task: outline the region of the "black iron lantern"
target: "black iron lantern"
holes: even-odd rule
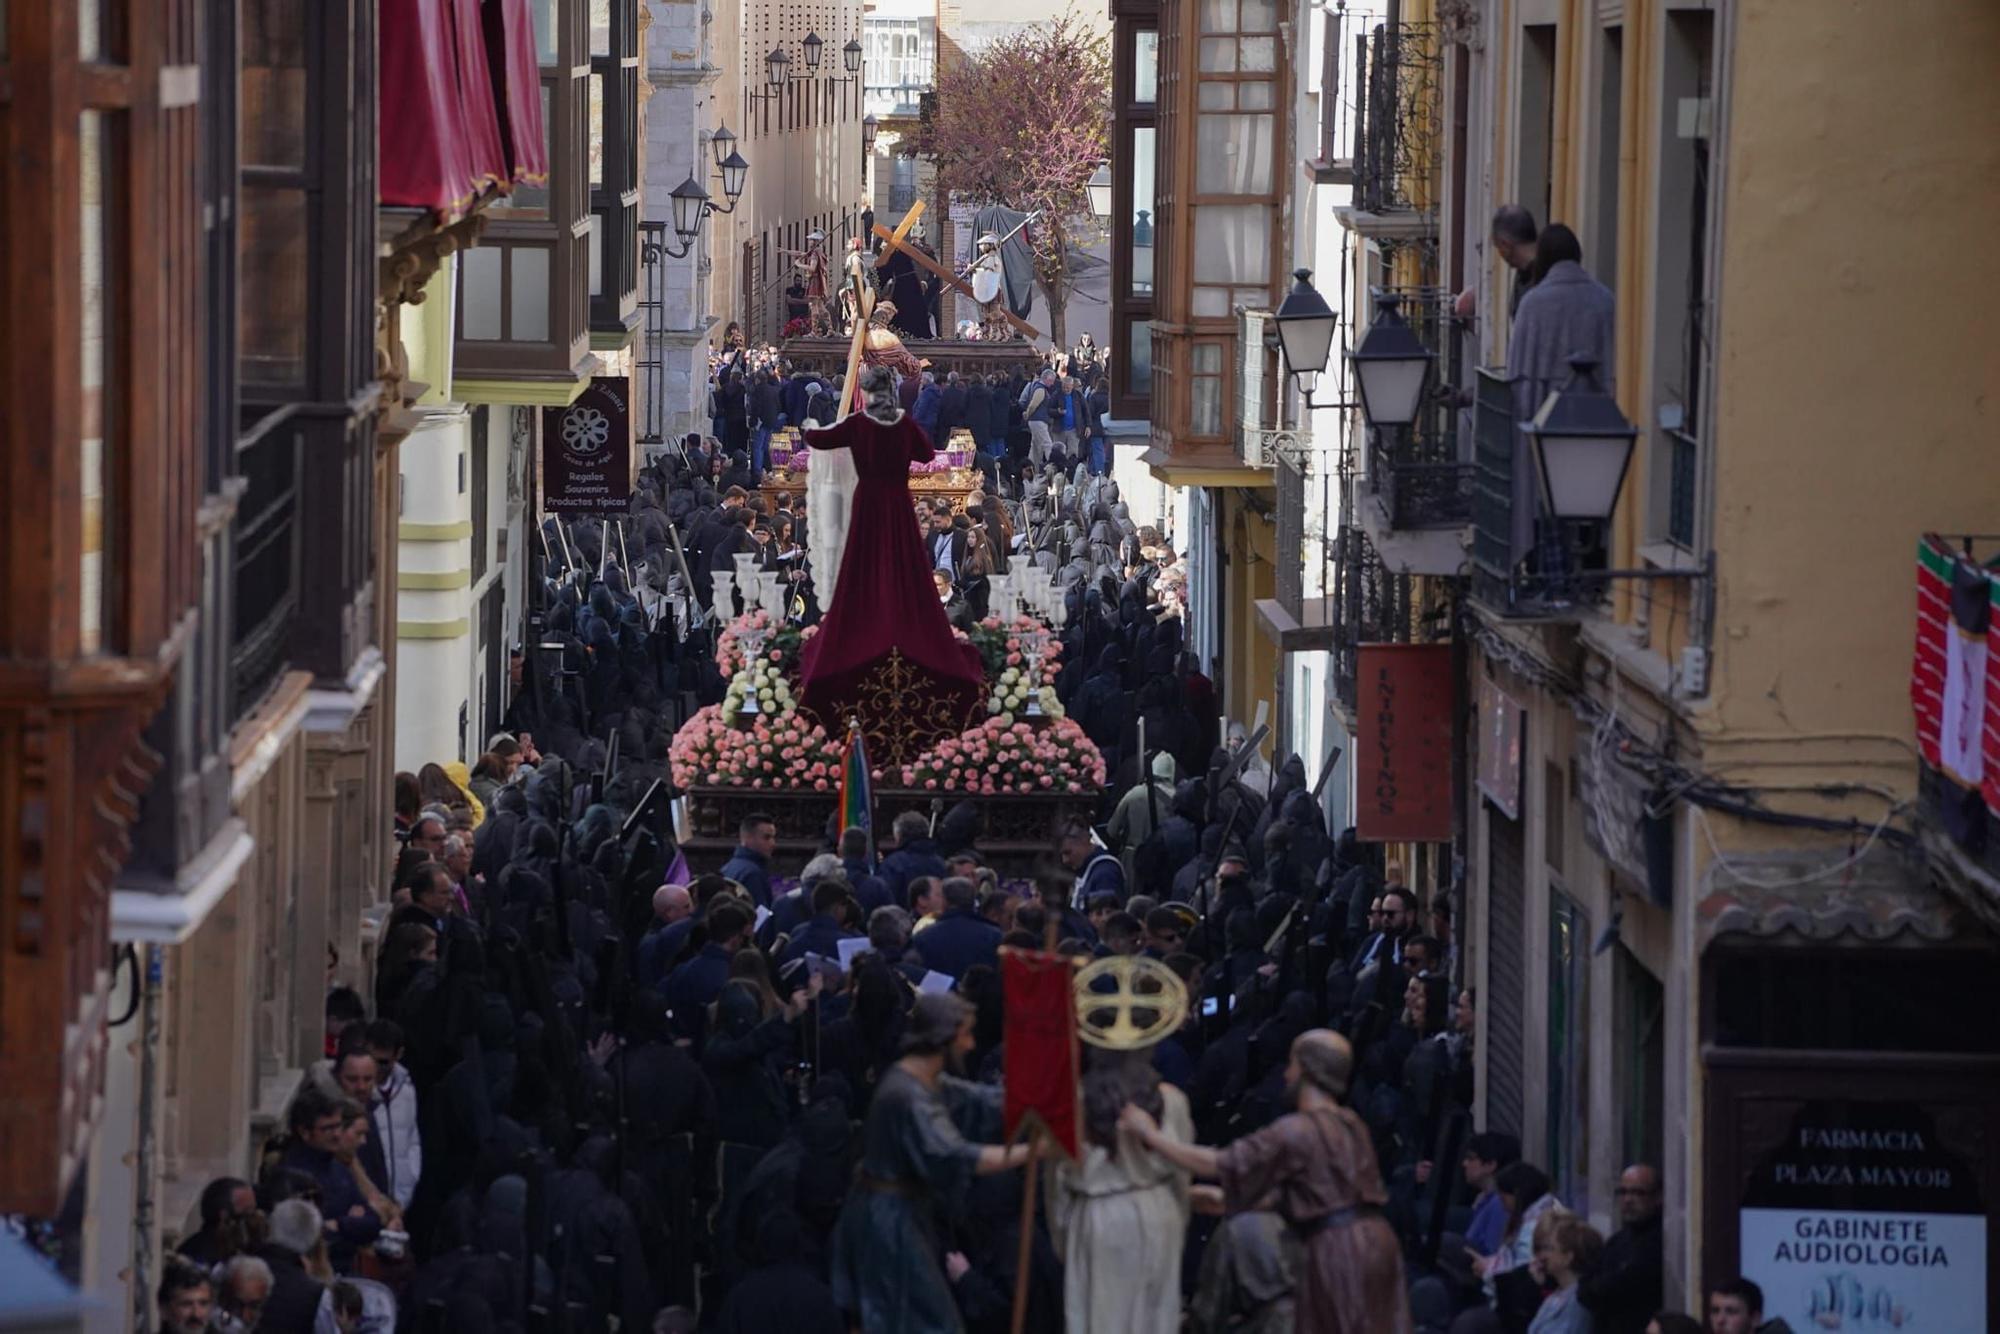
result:
[[[1570,359],[1571,376],[1561,388],[1550,393],[1531,420],[1524,424],[1536,452],[1548,513],[1557,520],[1608,522],[1616,508],[1638,433],[1599,381],[1595,359],[1579,355]]]
[[[670,192],[675,233],[685,245],[691,245],[701,228],[710,196],[691,174],[682,184]]]
[[[862,141],[865,155],[872,155],[876,140],[879,123],[877,117],[871,113],[864,117],[861,123],[862,131]]]
[[[863,60],[863,48],[858,39],[852,39],[843,46],[843,64],[848,75],[859,75]]]
[[[1309,402],[1329,358],[1337,323],[1334,313],[1310,281],[1312,271],[1301,268],[1294,271],[1295,284],[1273,316],[1281,351],[1288,370]]]
[[[809,32],[802,44],[804,51],[806,67],[809,72],[815,72],[819,69],[824,42],[815,32]]]
[[[722,123],[710,138],[711,148],[716,166],[721,167],[726,159],[733,153],[738,138]]]
[[[1365,418],[1374,427],[1406,427],[1416,420],[1435,358],[1400,314],[1400,297],[1383,292],[1377,296],[1378,314],[1358,347],[1350,352]]]
[[[766,58],[768,87],[774,91],[782,88],[786,82],[790,58],[781,47],[774,47]]]
[[[749,166],[746,160],[737,152],[732,151],[727,159],[721,163],[721,172],[724,194],[733,202],[739,198],[744,190]]]

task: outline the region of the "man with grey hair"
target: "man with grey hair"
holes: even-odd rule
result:
[[[643,987],[656,986],[666,973],[671,960],[667,955],[667,944],[679,938],[679,933],[669,933],[667,928],[690,917],[695,909],[687,886],[667,884],[656,889],[652,901],[654,921],[638,945],[635,974],[638,984]]]
[[[944,910],[939,918],[923,935],[921,950],[928,968],[957,979],[977,963],[995,967],[1002,931],[976,914],[977,886],[972,879],[953,875],[943,882]]]
[[[873,910],[868,920],[868,936],[871,950],[914,986],[920,984],[927,969],[920,954],[911,950],[910,945],[913,923],[908,911],[893,905],[887,905]]]
[[[269,1215],[267,1240],[252,1253],[265,1264],[270,1283],[258,1327],[262,1334],[311,1334],[327,1290],[306,1271],[305,1260],[321,1243],[324,1225],[319,1210],[309,1201],[294,1198],[277,1204]]]
[[[265,1308],[275,1285],[273,1272],[265,1261],[252,1255],[242,1254],[230,1259],[223,1268],[220,1280],[219,1307],[213,1326],[225,1331],[247,1331],[259,1329]]]
[[[830,878],[844,878],[842,862],[836,854],[822,853],[813,857],[801,871],[799,884],[789,892],[776,898],[770,905],[772,912],[757,931],[758,943],[767,950],[779,935],[795,936],[814,914],[813,892],[821,882]]]

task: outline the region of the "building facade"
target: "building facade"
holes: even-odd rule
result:
[[[546,173],[490,206],[480,245],[452,258],[398,322],[415,382],[422,383],[401,453],[396,639],[400,677],[395,754],[397,767],[415,772],[428,762],[475,762],[505,718],[514,661],[527,643],[531,563],[541,542],[533,524],[544,410],[566,408],[599,378],[624,385],[625,420],[611,423],[623,436],[628,469],[637,465],[632,387],[639,370],[641,218],[642,26],[639,0],[559,0],[545,9],[552,22],[536,26],[533,64],[549,114],[544,126]]]
[[[1881,31],[1810,4],[1772,0],[1582,6],[1517,1],[1437,6],[1447,115],[1437,283],[1477,293],[1453,382],[1463,419],[1455,462],[1474,469],[1462,677],[1464,942],[1479,1000],[1479,1089],[1485,1126],[1516,1131],[1573,1207],[1609,1224],[1615,1173],[1628,1160],[1665,1165],[1668,1304],[1695,1309],[1704,1287],[1739,1272],[1788,1293],[1800,1278],[1769,1245],[1788,1146],[1851,1134],[1929,1147],[1989,1210],[2000,1160],[1980,1126],[1995,1122],[1995,1048],[1988,1034],[1917,1017],[1987,1003],[1995,974],[1991,886],[1936,855],[1913,752],[1908,628],[1916,615],[1910,553],[1921,533],[1986,530],[2000,494],[1976,425],[1999,372],[1983,350],[1978,309],[1918,297],[1922,254],[1965,254],[1974,273],[1993,267],[1973,235],[1992,179],[1994,94],[1967,63],[1994,36],[1992,16],[1921,4]],[[1616,296],[1611,383],[1638,435],[1610,523],[1579,526],[1538,517],[1549,554],[1520,556],[1512,472],[1525,462],[1509,365],[1511,276],[1487,236],[1494,209],[1515,202],[1576,232],[1586,269]],[[1898,254],[1869,263],[1847,249],[1838,203],[1857,165],[1895,161],[1898,195],[1926,202],[1898,221]],[[2000,1308],[1990,1242],[1950,1301],[1966,1328],[1986,1327]],[[1927,1211],[1923,1190],[1905,1188],[1868,1207]],[[1811,96],[1823,85],[1854,92],[1834,109]],[[1834,551],[1840,594],[1821,595]],[[1884,457],[1885,437],[1915,445]]]
[[[398,452],[413,397],[399,316],[446,257],[475,242],[490,200],[539,169],[521,131],[540,139],[540,99],[509,77],[509,57],[532,38],[528,7],[513,4],[490,30],[371,5],[317,7],[182,0],[160,5],[113,7],[10,7],[6,15],[8,192],[49,211],[8,210],[4,244],[10,296],[49,312],[33,341],[7,340],[8,371],[24,389],[4,417],[17,542],[7,570],[23,594],[9,599],[6,836],[7,983],[0,1020],[0,1206],[21,1219],[90,1300],[66,1328],[147,1329],[163,1252],[188,1229],[198,1191],[216,1175],[253,1176],[258,1145],[303,1068],[321,1054],[325,988],[364,981],[367,909],[386,900],[390,837]]]

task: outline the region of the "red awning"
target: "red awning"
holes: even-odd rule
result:
[[[454,220],[471,204],[474,194],[472,161],[464,136],[464,119],[460,106],[456,37],[447,0],[379,0],[379,197],[383,204],[428,208],[446,222]]]
[[[500,0],[489,6],[488,39],[494,65],[505,76],[497,81],[500,126],[512,181],[545,182],[549,168],[541,89],[541,73],[528,0]]]
[[[543,181],[547,173],[538,59],[526,0],[380,0],[380,146],[379,195],[385,205],[429,208],[443,223],[458,219],[486,190],[524,180]]]
[[[472,187],[476,194],[511,177],[503,148],[480,0],[449,0],[455,13],[459,101]]]

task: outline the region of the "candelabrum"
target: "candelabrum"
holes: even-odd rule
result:
[[[717,571],[712,576],[710,608],[718,627],[725,626],[733,618],[735,602],[735,576],[725,571]]]

